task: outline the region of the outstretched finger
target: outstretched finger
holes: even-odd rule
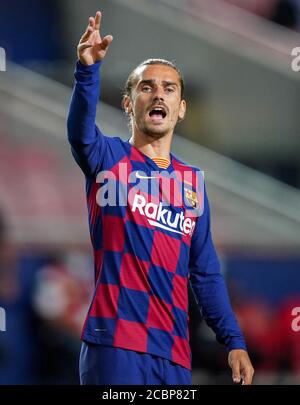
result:
[[[84,34],[82,35],[81,40],[81,41],[85,41],[89,39],[94,30],[90,25],[89,25],[86,30]]]
[[[95,24],[94,28],[97,30],[101,29],[100,28],[100,24],[102,15],[100,11],[97,11],[95,17]]]
[[[89,23],[87,27],[85,32],[84,33],[81,38],[81,40],[87,40],[91,34],[94,30],[94,27],[95,21],[93,17],[90,17],[89,19]]]
[[[89,17],[89,25],[93,27],[94,29],[95,27],[95,18],[93,17]]]

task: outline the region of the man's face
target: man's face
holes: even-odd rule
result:
[[[181,100],[181,92],[180,77],[176,70],[171,67],[166,65],[157,64],[143,66],[136,71],[136,79],[132,91],[131,97],[125,97],[124,104],[127,113],[131,115],[133,125],[138,131],[155,138],[160,138],[168,134],[172,134],[178,120],[183,120],[186,108],[185,100]]]

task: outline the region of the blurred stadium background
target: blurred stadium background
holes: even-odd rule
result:
[[[73,78],[77,43],[87,23],[87,18],[99,9],[103,11],[102,33],[114,35],[114,41],[103,67],[102,93],[97,124],[108,134],[127,137],[126,120],[120,109],[122,87],[129,73],[136,64],[149,57],[162,57],[175,61],[184,71],[189,108],[187,118],[178,128],[173,151],[183,159],[200,166],[205,172],[212,213],[213,232],[234,308],[244,331],[256,372],[255,384],[300,384],[300,333],[292,330],[292,309],[300,305],[300,113],[300,73],[291,69],[291,50],[300,44],[300,0],[88,0],[2,1],[0,16],[0,46],[6,50],[8,69],[0,74],[0,306],[6,309],[7,332],[0,332],[0,384],[78,384],[79,334],[93,287],[92,259],[87,224],[83,176],[72,160],[66,137],[66,118]],[[191,298],[191,342],[193,353],[193,380],[195,384],[231,384],[226,353],[203,322],[195,304]]]

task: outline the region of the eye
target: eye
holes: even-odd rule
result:
[[[143,92],[151,92],[152,88],[151,87],[147,85],[148,86],[143,86],[142,89]]]
[[[166,90],[167,93],[171,93],[175,91],[175,88],[173,87],[167,87]]]

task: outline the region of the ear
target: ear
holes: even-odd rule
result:
[[[123,99],[123,107],[125,111],[125,112],[129,117],[132,113],[132,104],[131,100],[129,96],[125,95]]]
[[[181,100],[180,102],[180,106],[178,116],[178,122],[180,122],[184,120],[186,112],[186,102],[185,100]]]

